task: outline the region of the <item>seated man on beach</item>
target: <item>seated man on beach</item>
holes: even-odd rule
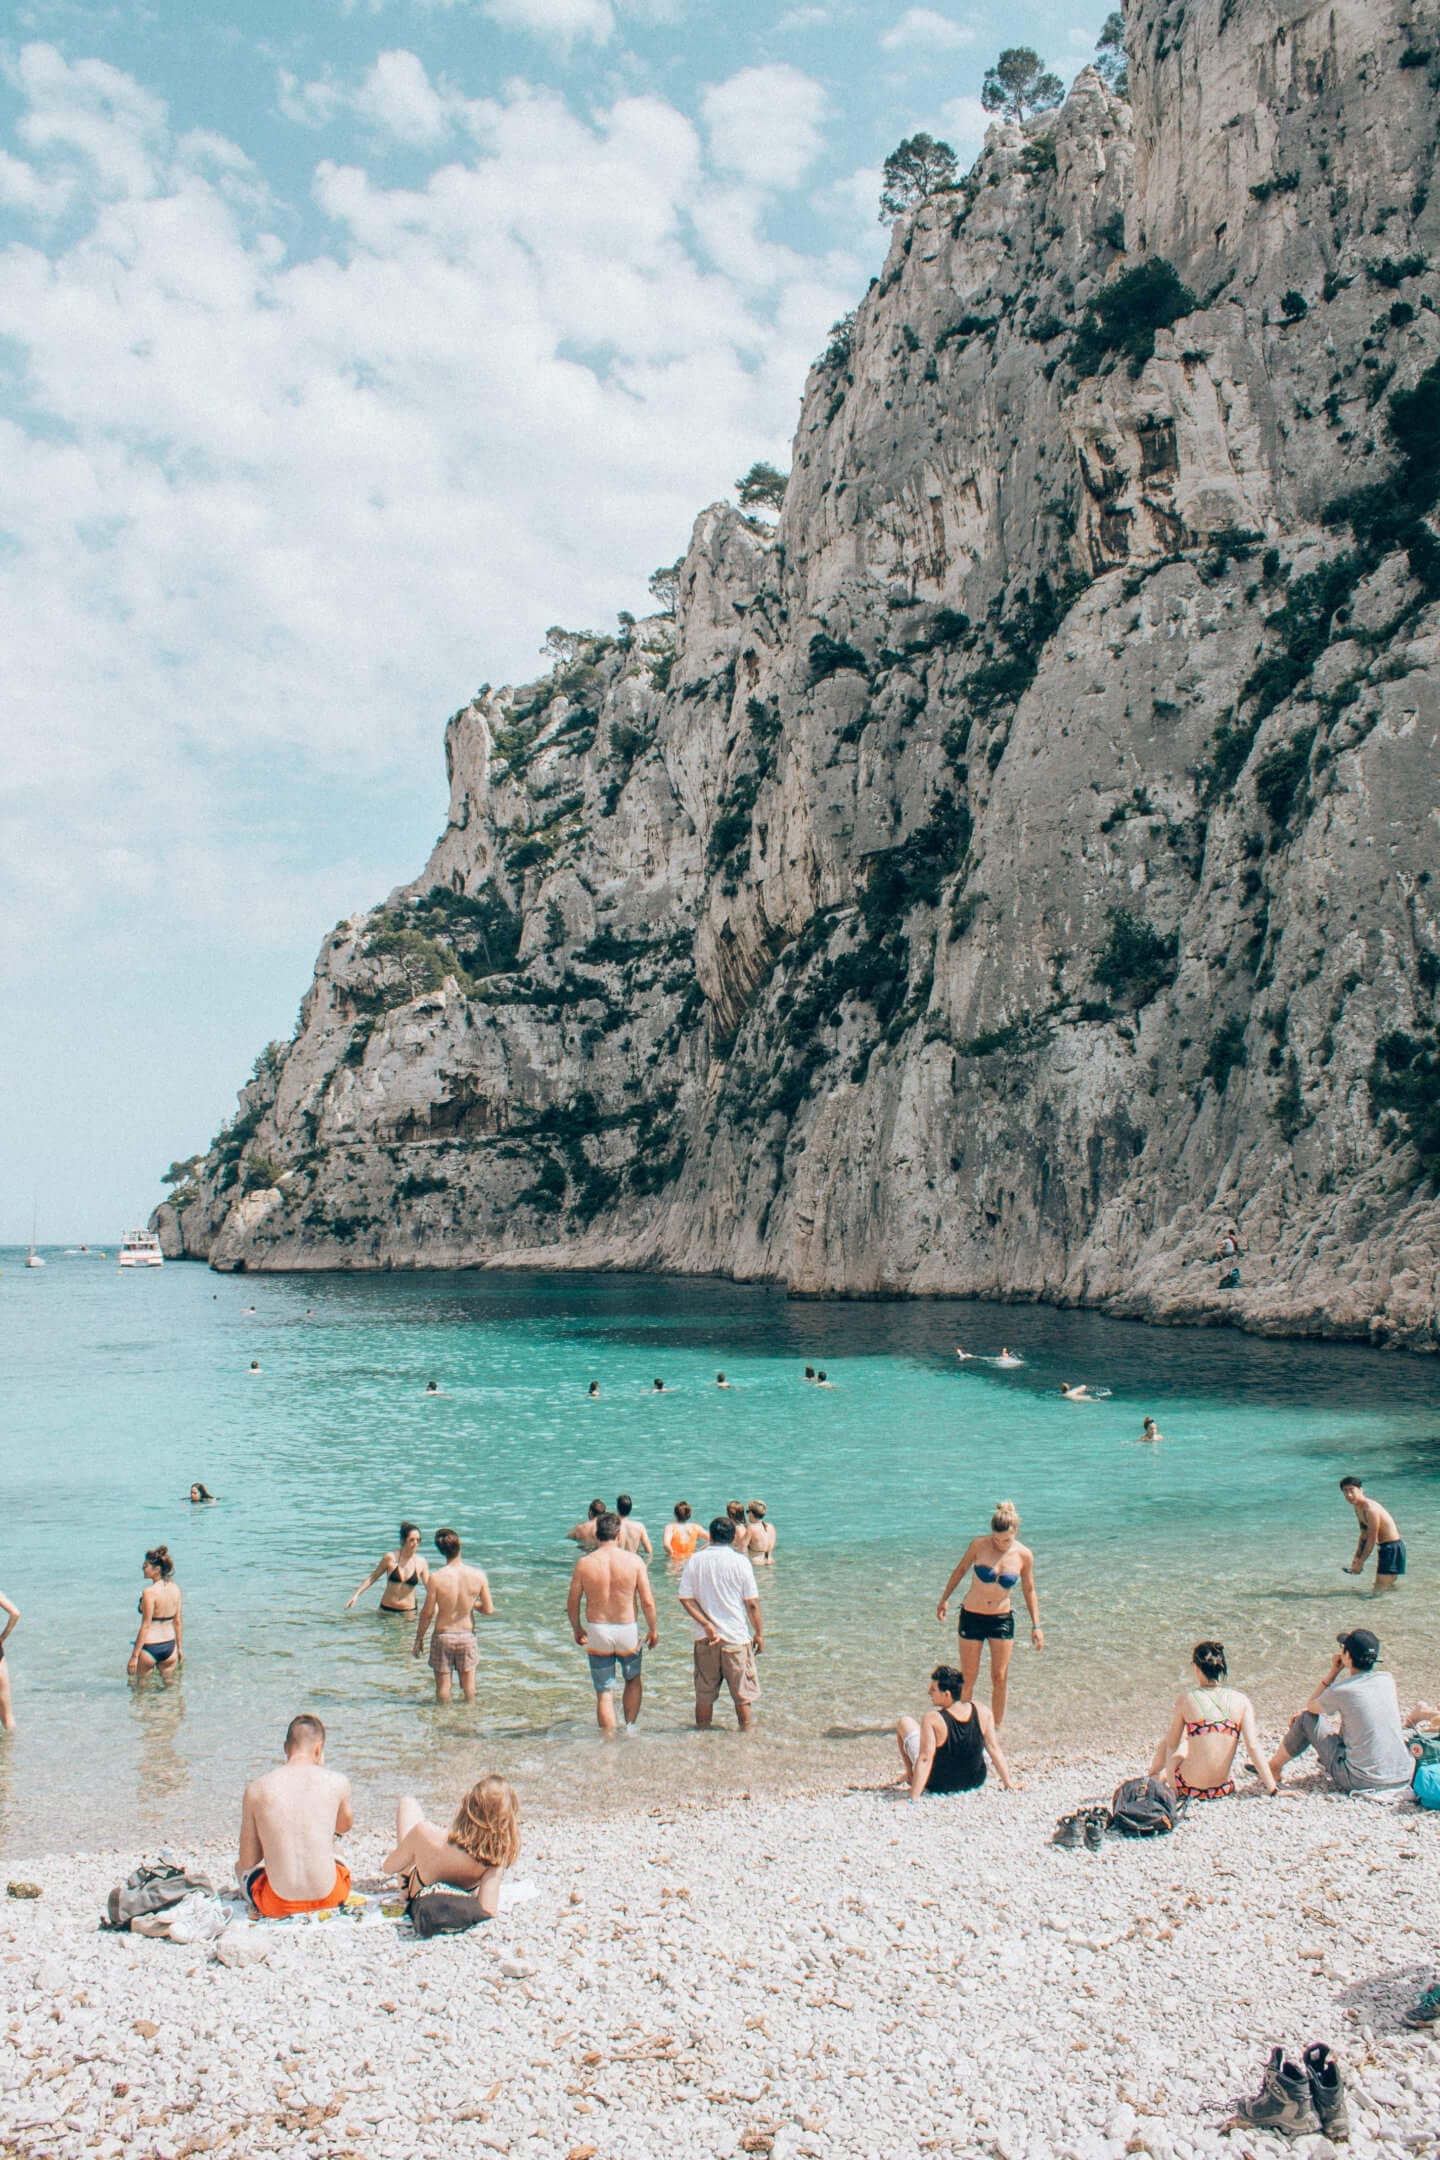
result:
[[[351,1830],[353,1819],[349,1781],[324,1765],[325,1727],[318,1718],[303,1713],[291,1721],[284,1740],[284,1764],[251,1781],[244,1794],[236,1875],[257,1913],[268,1919],[340,1906],[350,1894],[350,1872],[335,1856],[333,1839]]]
[[[1347,1571],[1353,1575],[1362,1574],[1372,1548],[1376,1554],[1375,1592],[1394,1590],[1406,1570],[1406,1549],[1393,1516],[1382,1504],[1366,1496],[1361,1480],[1353,1475],[1340,1480],[1342,1494],[1355,1511],[1360,1527],[1360,1535],[1354,1558]]]
[[[384,1862],[384,1873],[401,1876],[409,1900],[436,1884],[477,1896],[488,1919],[496,1915],[504,1872],[517,1860],[521,1846],[518,1802],[512,1787],[496,1775],[479,1778],[462,1800],[448,1831],[427,1821],[418,1800],[405,1795],[397,1805],[395,1846]]]
[[[1379,1639],[1367,1629],[1353,1629],[1338,1638],[1339,1647],[1321,1684],[1290,1726],[1269,1767],[1278,1785],[1288,1764],[1313,1747],[1332,1785],[1342,1792],[1391,1789],[1409,1785],[1414,1766],[1401,1722],[1394,1677],[1375,1670],[1380,1653]],[[1323,1719],[1338,1718],[1338,1731],[1322,1724]]]
[[[912,1716],[901,1716],[896,1727],[897,1741],[909,1786],[909,1800],[916,1801],[925,1793],[942,1794],[979,1789],[985,1782],[987,1753],[1005,1790],[1021,1790],[1021,1781],[1013,1780],[1001,1748],[990,1708],[978,1701],[963,1701],[964,1678],[957,1669],[942,1665],[932,1671],[929,1688],[931,1708],[918,1723]]]
[[[763,1650],[763,1628],[758,1588],[750,1560],[734,1550],[735,1526],[727,1514],[711,1520],[708,1548],[693,1554],[684,1564],[678,1587],[679,1600],[694,1625],[695,1714],[697,1727],[709,1729],[722,1681],[730,1692],[740,1729],[747,1730],[752,1725],[753,1705],[761,1694],[754,1660]]]
[[[575,1641],[588,1653],[598,1723],[603,1732],[616,1731],[614,1696],[617,1660],[623,1683],[622,1711],[627,1728],[635,1724],[642,1701],[641,1651],[636,1614],[637,1602],[647,1626],[646,1648],[654,1649],[658,1642],[658,1620],[647,1569],[638,1554],[620,1545],[621,1517],[608,1511],[597,1520],[597,1548],[577,1560],[572,1574],[567,1611]]]
[[[451,1527],[436,1532],[435,1543],[446,1564],[431,1574],[412,1653],[417,1658],[423,1654],[426,1635],[433,1621],[435,1630],[429,1660],[434,1675],[437,1702],[449,1703],[452,1693],[452,1676],[459,1674],[465,1702],[475,1702],[478,1650],[472,1618],[477,1606],[486,1617],[495,1611],[485,1572],[461,1562],[461,1539]]]

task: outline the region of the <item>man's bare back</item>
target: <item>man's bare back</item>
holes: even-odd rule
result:
[[[433,1572],[430,1579],[425,1612],[427,1617],[440,1631],[473,1630],[473,1613],[477,1605],[488,1616],[493,1610],[487,1579],[482,1569],[455,1560]]]
[[[576,1561],[571,1585],[584,1598],[586,1619],[592,1622],[623,1626],[637,1620],[637,1599],[652,1625],[654,1609],[645,1565],[637,1554],[621,1548],[617,1540],[599,1544],[595,1550]]]
[[[331,1889],[336,1873],[335,1836],[350,1830],[353,1820],[349,1780],[308,1756],[295,1758],[252,1781],[245,1789],[237,1876],[242,1882],[262,1861],[271,1887],[283,1899],[299,1901],[322,1899]]]

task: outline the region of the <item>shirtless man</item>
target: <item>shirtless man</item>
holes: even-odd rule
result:
[[[461,1539],[452,1528],[438,1530],[434,1541],[446,1564],[431,1574],[412,1653],[417,1658],[423,1654],[426,1635],[433,1621],[435,1630],[429,1660],[435,1679],[437,1703],[449,1703],[452,1691],[452,1676],[458,1673],[466,1703],[475,1701],[478,1652],[472,1618],[476,1606],[488,1618],[494,1610],[487,1579],[481,1569],[461,1563]]]
[[[653,1548],[645,1524],[632,1516],[633,1502],[628,1493],[617,1497],[614,1511],[621,1521],[618,1542],[623,1550],[634,1553],[643,1551],[647,1560],[653,1557]]]
[[[644,1561],[620,1544],[621,1517],[606,1512],[597,1520],[597,1549],[577,1560],[572,1574],[567,1610],[575,1641],[588,1652],[598,1723],[605,1733],[615,1732],[614,1686],[618,1660],[623,1681],[622,1708],[627,1728],[637,1721],[642,1698],[641,1653],[636,1615],[637,1600],[647,1628],[646,1647],[654,1650],[658,1642],[657,1612]]]
[[[571,1527],[565,1534],[566,1538],[581,1544],[587,1551],[594,1549],[596,1542],[595,1526],[600,1516],[607,1512],[606,1503],[597,1497],[590,1503],[585,1520]]]
[[[324,1767],[325,1726],[319,1719],[304,1713],[291,1721],[284,1742],[285,1763],[250,1782],[244,1794],[236,1875],[257,1913],[270,1918],[327,1909],[344,1903],[352,1887],[349,1870],[335,1857],[333,1839],[349,1831],[353,1823],[350,1786],[345,1776]]]
[[[1339,1481],[1342,1492],[1355,1511],[1360,1527],[1360,1536],[1354,1559],[1345,1572],[1360,1575],[1373,1548],[1376,1552],[1377,1570],[1373,1586],[1376,1592],[1394,1590],[1406,1570],[1406,1551],[1393,1516],[1382,1504],[1366,1497],[1360,1478],[1348,1476]]]

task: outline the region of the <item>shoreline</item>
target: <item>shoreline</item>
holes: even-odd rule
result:
[[[1356,2156],[1433,2153],[1440,2115],[1440,2047],[1399,2018],[1431,1978],[1440,1940],[1436,1821],[1405,1802],[1348,1800],[1299,1777],[1280,1802],[1249,1794],[1193,1810],[1172,1837],[1070,1852],[1048,1844],[1058,1814],[1112,1787],[1130,1765],[1101,1754],[1030,1773],[1027,1788],[908,1803],[872,1789],[715,1803],[663,1797],[622,1817],[529,1817],[517,1876],[536,1892],[472,1935],[422,1944],[382,1923],[244,1930],[246,1963],[223,1964],[213,1949],[98,1933],[103,1894],[143,1857],[136,1847],[29,1861],[44,1895],[2,1908],[11,2047],[0,2058],[5,2160],[175,2160],[204,2151],[312,2153],[380,2160],[467,2150],[593,2160],[652,2160],[668,2154],[1036,2160],[1176,2160],[1282,2149],[1267,2138],[1220,2135],[1232,2098],[1257,2088],[1270,2045],[1328,2041],[1346,2068]],[[357,1889],[375,1902],[386,1841],[373,1826],[343,1841]],[[227,1876],[233,1848],[176,1848]],[[1291,2149],[1320,2160],[1333,2148],[1303,2141]]]
[[[550,1276],[621,1276],[696,1284],[712,1281],[731,1288],[781,1292],[788,1303],[816,1305],[952,1303],[1089,1314],[1154,1329],[1230,1330],[1257,1340],[1322,1344],[1431,1357],[1440,1355],[1440,1339],[1425,1339],[1378,1320],[1321,1326],[1289,1325],[1264,1313],[1252,1315],[1198,1305],[1152,1310],[1126,1299],[1096,1300],[1050,1296],[1039,1292],[937,1288],[811,1289],[791,1286],[781,1277],[742,1277],[706,1268],[648,1267],[631,1258],[610,1265],[591,1258],[557,1259],[553,1248],[492,1255],[483,1259],[399,1260],[390,1254],[368,1263],[332,1255],[312,1265],[290,1258],[283,1264],[259,1266],[243,1259],[228,1267],[183,1248],[165,1255],[167,1264],[194,1264],[224,1277],[303,1278],[327,1274],[354,1276],[533,1273]]]

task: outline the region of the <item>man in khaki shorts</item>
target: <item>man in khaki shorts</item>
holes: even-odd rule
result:
[[[435,1677],[436,1701],[447,1704],[451,1699],[453,1676],[459,1676],[465,1702],[475,1702],[478,1650],[472,1618],[476,1607],[487,1617],[494,1613],[493,1603],[485,1572],[461,1561],[461,1540],[453,1529],[443,1528],[436,1533],[435,1543],[446,1564],[429,1575],[426,1601],[420,1617],[413,1650],[416,1659],[423,1654],[426,1635],[433,1622],[434,1632],[429,1662]]]
[[[754,1659],[763,1649],[763,1629],[757,1582],[749,1559],[734,1550],[735,1526],[726,1514],[711,1521],[709,1547],[694,1554],[684,1565],[679,1585],[680,1603],[693,1623],[697,1726],[708,1729],[723,1680],[733,1700],[739,1727],[744,1731],[752,1725],[752,1706],[761,1695]]]

